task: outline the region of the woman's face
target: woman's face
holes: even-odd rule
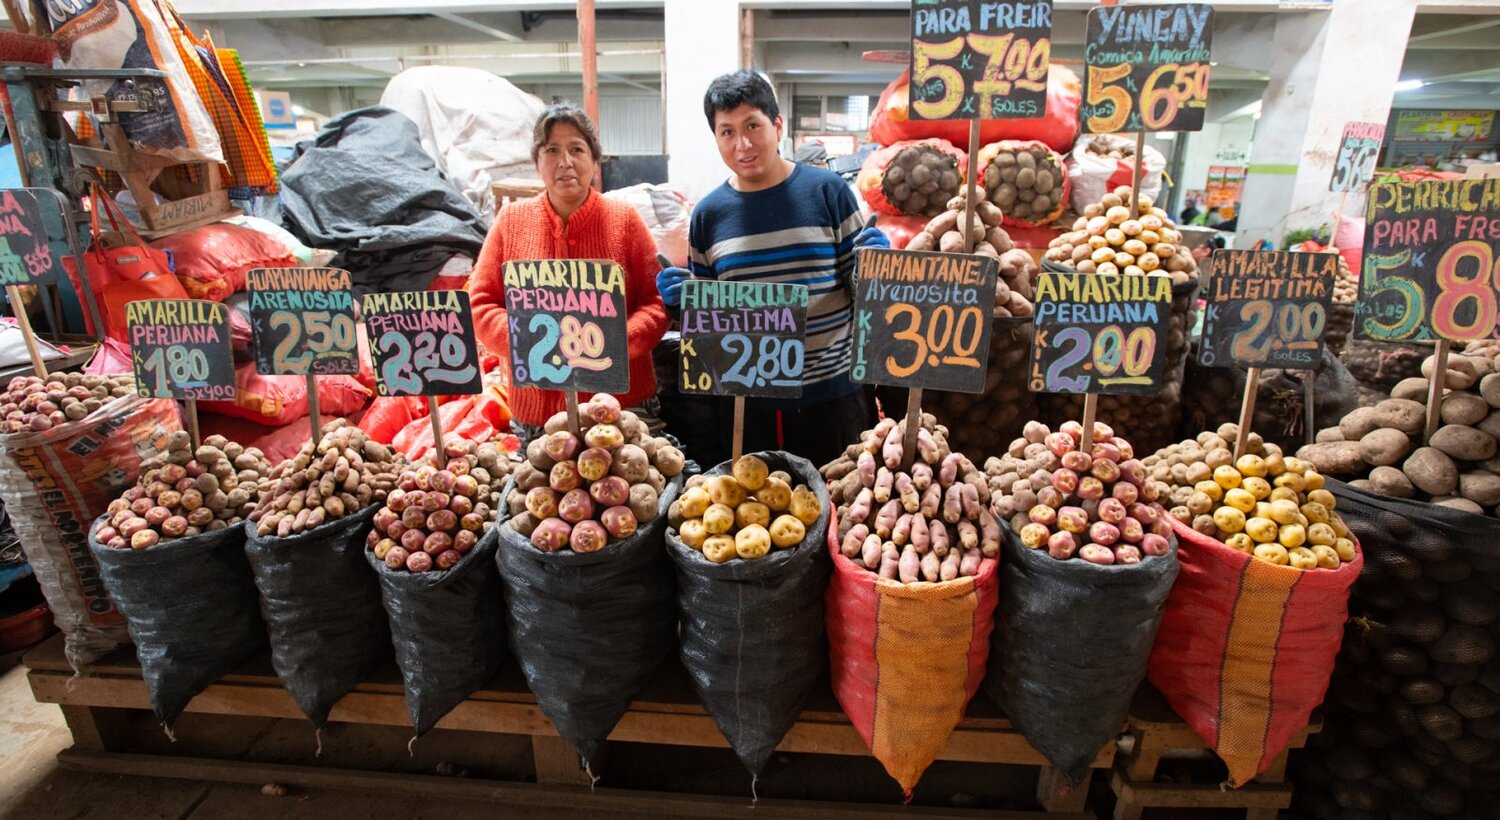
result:
[[[597,164],[583,135],[572,124],[558,123],[553,125],[547,140],[539,152],[537,160],[538,171],[549,194],[567,201],[581,201],[586,195],[597,171]]]

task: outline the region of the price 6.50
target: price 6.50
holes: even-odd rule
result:
[[[909,377],[925,366],[933,367],[944,365],[979,368],[981,363],[975,355],[982,341],[986,315],[978,306],[969,306],[957,311],[950,305],[940,305],[925,314],[910,304],[894,304],[887,308],[884,315],[885,322],[893,329],[892,337],[895,341],[911,344],[910,358],[902,364],[894,354],[886,357],[886,370],[895,378]]]
[[[1092,334],[1083,327],[1068,327],[1057,331],[1048,346],[1062,351],[1047,369],[1043,380],[1032,384],[1033,391],[1089,393],[1095,376],[1100,386],[1123,385],[1146,385],[1150,383],[1149,373],[1157,344],[1156,330],[1151,327],[1136,327],[1127,333],[1119,325],[1109,325]],[[1076,368],[1081,369],[1082,375],[1067,375]]]
[[[1133,98],[1125,84],[1134,69],[1132,64],[1123,63],[1104,67],[1089,67],[1086,105],[1088,131],[1092,133],[1113,133],[1130,130],[1128,121],[1137,100],[1139,105],[1138,117],[1143,128],[1150,131],[1168,130],[1183,108],[1206,108],[1209,77],[1209,66],[1197,63],[1185,65],[1170,63],[1158,67],[1151,72],[1142,84],[1138,96]]]

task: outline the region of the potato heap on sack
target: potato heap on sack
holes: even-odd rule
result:
[[[194,452],[188,432],[178,431],[169,438],[165,451],[142,461],[139,479],[106,509],[109,517],[94,533],[94,540],[111,549],[146,549],[178,537],[188,537],[240,525],[254,510],[259,484],[272,470],[259,448],[245,448],[218,435],[208,437]]]
[[[1119,160],[1133,160],[1135,153],[1134,143],[1128,139],[1120,138],[1112,138],[1106,135],[1098,135],[1085,145],[1085,149],[1089,154]]]
[[[369,439],[365,432],[343,418],[327,424],[319,441],[305,443],[296,455],[280,463],[261,484],[257,505],[248,518],[257,523],[257,536],[289,537],[356,513],[375,503],[384,502],[395,487],[398,475],[404,465],[404,458],[379,442]]]
[[[1016,220],[1032,223],[1044,220],[1056,210],[1062,195],[1066,173],[1055,153],[1042,143],[1024,147],[1000,149],[985,167],[983,182],[986,198]]]
[[[67,373],[50,375],[47,380],[34,376],[19,376],[12,379],[0,400],[0,414],[5,421],[0,433],[42,432],[67,422],[81,420],[111,400],[135,394],[133,376],[126,374],[106,376]]]
[[[1110,426],[1096,422],[1089,452],[1081,450],[1083,426],[1074,420],[1064,423],[1056,433],[1038,421],[1027,423],[1022,437],[1012,442],[1004,457],[988,459],[984,468],[995,512],[1008,521],[1026,548],[1046,551],[1053,559],[1068,560],[1076,557],[1095,564],[1130,564],[1170,554],[1171,531],[1163,509],[1156,502],[1161,487],[1148,479],[1143,463],[1135,458],[1131,442],[1114,434]]]
[[[882,190],[889,202],[904,214],[932,216],[941,212],[944,202],[959,193],[964,180],[955,157],[930,145],[918,144],[901,149],[886,167],[882,182]]]
[[[418,465],[408,464],[376,514],[367,545],[390,570],[416,573],[450,569],[475,547],[486,528],[493,522],[510,464],[508,455],[492,442],[479,445],[464,439],[445,440],[442,459]]]
[[[689,479],[682,494],[668,509],[669,525],[676,529],[680,540],[715,563],[765,557],[771,550],[798,547],[806,536],[806,527],[816,522],[824,511],[816,495],[805,485],[791,486],[791,475],[783,471],[771,472],[763,460],[753,455],[744,455],[733,463],[730,474],[711,477],[696,475]]]
[[[1316,443],[1297,450],[1299,458],[1359,489],[1390,497],[1417,499],[1479,515],[1500,516],[1500,451],[1500,372],[1496,372],[1492,345],[1470,345],[1463,353],[1455,352],[1448,357],[1439,427],[1429,442],[1423,443],[1428,387],[1427,378],[1410,377],[1396,384],[1389,399],[1350,412],[1336,426],[1319,431]],[[1421,365],[1424,376],[1432,374],[1436,357],[1429,357]]]
[[[527,445],[527,460],[515,470],[516,485],[506,500],[512,517],[505,523],[545,553],[568,549],[580,553],[596,552],[635,533],[638,526],[655,519],[659,512],[659,498],[669,479],[681,473],[686,463],[682,452],[665,439],[651,437],[646,426],[633,412],[623,411],[615,396],[597,393],[578,410],[586,428],[581,441],[567,429],[567,412],[556,413],[545,425],[546,434]]]
[[[1167,213],[1146,196],[1138,197],[1140,217],[1130,218],[1131,188],[1122,185],[1103,197],[1100,203],[1090,204],[1071,229],[1051,241],[1045,258],[1085,273],[1145,275],[1161,272],[1171,275],[1174,286],[1197,280],[1198,267],[1189,250],[1181,244],[1181,235]]]
[[[999,555],[1000,525],[985,503],[985,478],[964,455],[950,451],[944,429],[935,425],[935,417],[924,413],[917,437],[917,455],[909,469],[902,470],[906,420],[884,419],[824,469],[824,475],[834,481],[830,494],[838,503],[838,535],[841,553],[856,564],[885,578],[905,583],[949,581],[959,577],[977,575],[983,559],[993,559]]]
[[[1346,525],[1335,512],[1336,498],[1324,486],[1323,475],[1304,459],[1284,456],[1280,448],[1251,432],[1244,452],[1237,461],[1232,454],[1239,426],[1231,423],[1163,449],[1143,460],[1152,479],[1167,484],[1171,516],[1200,533],[1269,563],[1303,569],[1334,569],[1355,558],[1356,551]]]
[[[992,315],[996,317],[1030,317],[1033,313],[1031,298],[1037,266],[1029,253],[1016,247],[1001,225],[1002,215],[1000,209],[988,201],[980,200],[976,205],[972,234],[974,241],[972,253],[991,257],[999,262],[995,305]],[[906,250],[962,253],[964,249],[964,196],[957,196],[947,202],[946,210],[931,220],[908,243]]]
[[[1325,340],[1329,350],[1338,355],[1343,351],[1353,328],[1354,308],[1358,295],[1358,278],[1351,270],[1343,257],[1339,255],[1331,308],[1328,319]],[[1337,249],[1329,248],[1326,252],[1337,254]]]

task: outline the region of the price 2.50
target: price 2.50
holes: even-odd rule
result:
[[[1085,109],[1087,130],[1092,133],[1112,133],[1137,130],[1159,131],[1169,130],[1184,109],[1206,109],[1210,67],[1201,63],[1184,64],[1170,63],[1155,68],[1142,83],[1138,94],[1132,95],[1129,79],[1134,69],[1132,64],[1123,63],[1100,67],[1090,66],[1087,71],[1088,83]]]
[[[1149,385],[1149,373],[1157,344],[1157,334],[1153,327],[1136,327],[1127,333],[1119,325],[1108,325],[1092,335],[1083,327],[1067,327],[1056,332],[1050,344],[1063,351],[1047,369],[1044,378],[1033,383],[1032,391],[1080,393],[1090,392],[1096,377],[1100,386],[1123,385]]]
[[[613,364],[613,357],[603,355],[606,345],[605,334],[597,323],[580,321],[576,316],[566,315],[559,321],[556,317],[545,314],[534,314],[526,328],[531,334],[542,333],[541,338],[531,348],[524,363],[516,362],[514,366],[514,378],[517,383],[544,383],[558,385],[565,384],[574,368],[594,372],[607,371]],[[512,338],[517,336],[518,327],[513,325]]]
[[[344,313],[332,314],[327,311],[315,311],[303,313],[281,310],[270,315],[269,324],[272,331],[285,329],[286,333],[274,348],[272,362],[275,373],[300,375],[319,371],[318,362],[335,350],[352,354],[356,349],[356,333],[353,317]],[[305,333],[305,345],[299,354],[292,355],[297,349]]]
[[[940,43],[913,40],[913,74],[911,82],[911,104],[922,119],[937,120],[952,118],[956,113],[966,117],[982,117],[990,115],[993,107],[1016,88],[1036,92],[1046,91],[1051,41],[1043,38],[1034,42],[1013,34],[993,35],[972,33]],[[981,77],[974,82],[972,88],[966,88],[963,74],[960,69],[945,62],[959,59],[966,47],[986,61]],[[971,92],[979,97],[978,109],[966,99]]]

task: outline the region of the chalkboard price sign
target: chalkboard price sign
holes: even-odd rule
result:
[[[469,295],[463,290],[375,293],[365,295],[362,302],[363,316],[368,335],[379,394],[383,396],[418,396],[473,395],[483,391]]]
[[[806,286],[735,282],[695,279],[684,282],[681,300],[681,390],[686,393],[784,398],[800,397],[805,360],[805,338],[808,295]]]
[[[1345,126],[1330,183],[1330,192],[1345,192],[1362,190],[1372,178],[1384,136],[1385,126],[1377,123],[1349,122]]]
[[[1385,341],[1444,339],[1460,342],[1497,336],[1497,293],[1500,289],[1500,179],[1460,179],[1454,180],[1373,184],[1369,190],[1363,270],[1355,313],[1355,338]]]
[[[513,383],[553,390],[623,393],[629,390],[627,315],[624,272],[619,265],[607,260],[560,259],[508,262],[504,270],[506,308],[508,314]]]
[[[1218,250],[1214,254],[1198,362],[1206,366],[1238,365],[1290,369],[1316,369],[1321,365],[1323,341],[1339,260],[1337,254],[1297,253],[1269,251]]]
[[[854,382],[975,393],[983,391],[990,345],[991,321],[998,267],[996,260],[985,256],[868,248],[859,252],[859,281],[855,295],[854,336],[851,377]]]
[[[910,117],[914,120],[1035,118],[1045,114],[1051,46],[1052,0],[915,0],[912,6],[912,39],[910,73]]]
[[[262,268],[249,271],[247,277],[250,319],[258,373],[274,375],[356,375],[359,370],[351,277],[348,271],[334,268]]]
[[[134,375],[138,393],[143,397],[217,401],[232,400],[235,394],[235,374],[230,342],[229,308],[222,304],[199,300],[138,300],[125,305]]]
[[[1171,279],[1166,276],[1107,275],[1042,272],[1036,289],[1035,326],[1029,385],[1033,392],[1153,395],[1161,391],[1171,303]]]
[[[11,189],[0,190],[0,286],[37,285],[50,285],[56,281],[56,271],[40,207],[34,195],[30,191]]]
[[[1196,131],[1202,128],[1207,104],[1214,8],[1206,3],[1098,7],[1088,13],[1084,49],[1085,91],[1080,116],[1085,133]]]

